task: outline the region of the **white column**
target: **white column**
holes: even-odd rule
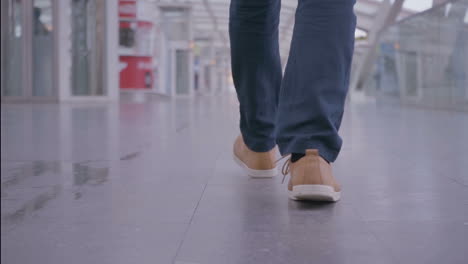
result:
[[[118,36],[119,32],[118,17],[118,1],[114,0],[106,0],[106,27],[106,44],[105,67],[105,72],[106,76],[104,82],[108,92],[108,96],[110,100],[114,101],[118,101],[119,97],[119,72],[118,45],[119,41]]]
[[[55,39],[56,46],[55,61],[56,65],[55,70],[55,82],[57,89],[57,96],[59,101],[69,100],[71,93],[71,43],[71,1],[55,0],[54,5],[54,17]]]

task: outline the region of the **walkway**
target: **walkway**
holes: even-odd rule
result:
[[[381,264],[410,263],[466,263],[468,239],[468,115],[463,113],[369,105],[353,105],[349,107],[342,128],[345,144],[341,156],[334,166],[334,170],[344,189],[341,202],[334,204],[314,204],[289,201],[280,177],[270,180],[253,180],[244,176],[231,159],[231,144],[238,132],[236,102],[234,97],[204,97],[195,99],[159,100],[145,104],[130,103],[108,106],[90,104],[76,105],[2,105],[1,112],[1,261],[6,264],[57,263],[141,264],[145,263],[210,264],[244,264],[377,263]]]

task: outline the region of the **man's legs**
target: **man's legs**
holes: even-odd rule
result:
[[[338,134],[343,113],[345,100],[348,88],[351,62],[353,52],[356,18],[353,12],[353,6],[356,0],[299,0],[290,52],[280,93],[277,124],[277,142],[283,155],[291,153],[305,153],[305,149],[318,149],[321,156],[331,163],[335,160],[341,148],[342,141]]]
[[[281,0],[231,0],[229,29],[231,45],[232,73],[240,105],[240,127],[244,142],[254,152],[267,152],[275,147],[275,126],[278,97],[282,76],[282,71],[279,53],[278,34],[279,15]]]

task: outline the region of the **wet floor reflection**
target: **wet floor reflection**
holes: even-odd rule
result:
[[[7,227],[23,220],[30,215],[46,207],[49,202],[57,198],[62,192],[65,189],[61,178],[67,177],[68,166],[72,168],[72,184],[71,189],[75,199],[81,198],[86,191],[86,187],[100,185],[106,183],[109,177],[109,167],[102,166],[102,162],[95,162],[89,161],[77,163],[71,163],[55,161],[50,162],[42,161],[36,161],[28,163],[22,163],[7,169],[2,170],[2,180],[1,184],[2,226]],[[7,166],[5,163],[1,166]]]
[[[171,137],[192,125],[192,117],[186,114],[192,111],[192,102],[182,99],[174,102],[163,100],[153,104],[122,103],[121,105],[111,104],[76,105],[14,105],[2,106],[2,143],[1,209],[2,226],[9,226],[22,221],[48,207],[56,198],[78,200],[86,196],[89,188],[105,184],[121,174],[121,162],[133,162],[141,157],[154,139],[162,139],[154,144],[159,149],[166,147]],[[121,126],[121,122],[126,124]]]
[[[128,160],[132,160],[138,157],[139,155],[140,157],[141,152],[134,152],[127,154],[121,157],[120,160],[124,160],[122,161]]]
[[[57,161],[50,162],[42,161],[36,161],[29,163],[22,163],[17,166],[3,170],[4,165],[2,162],[2,181],[1,185],[2,191],[2,195],[5,195],[4,190],[6,188],[20,184],[24,180],[30,177],[39,176],[47,172],[57,173],[59,170],[59,162]]]

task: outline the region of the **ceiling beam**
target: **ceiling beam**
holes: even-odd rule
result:
[[[203,3],[207,12],[210,16],[212,20],[214,33],[215,32],[217,32],[221,39],[223,43],[223,45],[227,47],[227,43],[228,43],[226,35],[220,30],[219,30],[217,18],[212,9],[212,8],[211,4],[209,0],[203,0]]]

